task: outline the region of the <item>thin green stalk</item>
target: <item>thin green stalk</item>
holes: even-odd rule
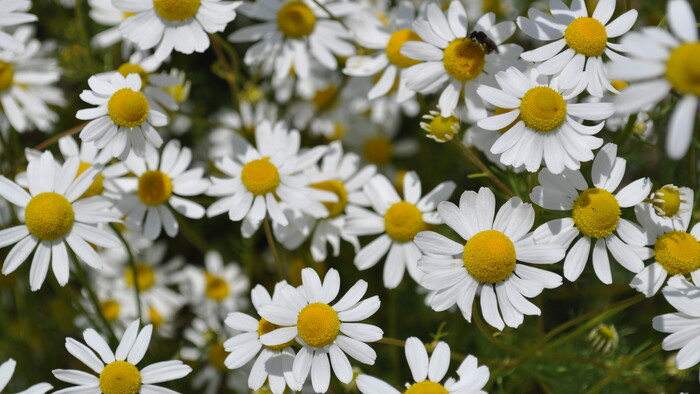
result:
[[[313,2],[329,15],[330,19],[334,20],[340,23],[345,29],[350,30],[343,20],[339,18],[332,13],[321,3],[317,0],[313,0]]]
[[[132,271],[133,280],[137,307],[137,311],[139,320],[143,320],[143,315],[141,301],[137,267],[133,253],[128,243],[121,232],[115,224],[111,224],[112,229],[114,230],[118,237],[124,245],[127,252],[128,258],[128,264]]]
[[[503,342],[494,337],[487,326],[480,314],[480,311],[473,309],[473,319],[475,324],[484,338],[497,347],[516,354],[522,354],[521,350],[517,348]]]
[[[599,382],[597,385],[586,391],[586,394],[595,394],[601,390],[613,380],[618,377],[622,377],[622,373],[629,370],[629,366],[638,364],[642,361],[655,354],[662,350],[661,344],[657,344],[636,356],[626,361],[620,365],[620,368],[610,371],[608,376]],[[655,391],[651,391],[652,393]]]
[[[451,139],[455,145],[459,148],[463,155],[467,157],[469,161],[476,165],[483,173],[487,174],[488,178],[493,182],[495,186],[503,192],[509,197],[511,197],[515,195],[512,190],[499,179],[489,168],[486,164],[481,161],[477,155],[458,138]]]
[[[288,280],[287,270],[282,261],[278,253],[275,240],[274,239],[269,221],[267,217],[263,221],[263,226],[264,230],[267,240],[269,246],[275,262],[280,280]]]

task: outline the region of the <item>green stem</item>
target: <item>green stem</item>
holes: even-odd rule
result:
[[[586,394],[593,394],[598,392],[615,379],[619,377],[627,381],[622,375],[626,371],[630,371],[630,367],[638,364],[649,357],[661,351],[662,349],[661,345],[657,344],[636,356],[627,360],[620,365],[620,368],[608,371],[608,376],[602,380],[596,385],[587,391]],[[652,390],[644,389],[644,391],[653,393],[656,391]]]
[[[132,276],[134,285],[138,316],[139,320],[143,320],[143,315],[141,301],[137,267],[133,253],[128,243],[121,232],[115,224],[111,224],[112,229],[114,230],[118,237],[124,245],[127,252],[128,258],[128,264],[132,271]]]
[[[110,336],[114,341],[118,341],[118,337],[116,336],[114,331],[109,322],[103,314],[100,302],[93,288],[81,263],[77,259],[73,253],[73,260],[76,261],[76,271],[78,279],[82,286],[87,290],[88,294],[88,298],[93,305],[95,309],[95,314],[98,316],[108,332]]]
[[[495,346],[515,354],[522,354],[521,350],[514,347],[499,340],[493,336],[480,314],[479,310],[473,309],[473,319],[475,324],[484,338],[485,338],[491,343]]]
[[[276,243],[274,239],[269,221],[267,217],[263,221],[263,226],[266,238],[275,262],[280,280],[288,280],[287,271],[279,255],[276,247]]]
[[[459,148],[463,155],[467,157],[469,161],[476,165],[481,171],[487,175],[489,179],[493,182],[495,186],[503,192],[509,197],[513,197],[515,195],[512,190],[499,179],[489,168],[486,164],[481,161],[477,155],[458,138],[451,139],[455,145]]]
[[[313,0],[313,2],[329,15],[329,18],[338,22],[347,30],[349,31],[350,30],[343,20],[339,18],[332,13],[321,3],[317,0]]]

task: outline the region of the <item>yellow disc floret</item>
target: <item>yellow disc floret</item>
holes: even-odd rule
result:
[[[455,135],[459,132],[460,120],[455,116],[442,117],[441,115],[437,115],[430,121],[428,129],[429,134],[436,140],[440,142],[445,142],[453,139]]]
[[[13,83],[14,71],[12,65],[8,63],[0,61],[0,92],[4,91],[10,87]]]
[[[697,66],[700,64],[700,41],[689,43],[684,43],[673,49],[666,63],[666,77],[676,91],[685,94],[691,94],[696,96],[700,96],[700,67]]]
[[[194,17],[199,9],[201,2],[200,0],[153,0],[153,5],[157,14],[168,21],[175,22],[183,21]]]
[[[119,316],[120,310],[121,309],[120,305],[117,301],[113,300],[105,300],[100,303],[100,307],[102,315],[104,316],[107,321],[112,322],[116,321]]]
[[[85,198],[97,195],[101,195],[104,190],[103,184],[104,180],[104,176],[100,172],[93,182],[83,194],[80,198]],[[86,170],[91,167],[91,164],[82,162],[80,162],[79,167],[76,178],[80,175]]]
[[[408,242],[414,239],[417,233],[426,229],[426,225],[422,218],[422,214],[418,208],[413,204],[405,201],[400,201],[392,205],[386,212],[384,216],[384,221],[386,232],[392,239],[398,242]]]
[[[103,394],[137,394],[140,390],[142,381],[139,370],[131,363],[124,361],[115,361],[106,365],[100,374],[99,379],[99,386]]]
[[[490,283],[496,283],[505,280],[513,273],[516,263],[516,251],[513,243],[506,235],[499,231],[493,230],[485,230],[476,234],[468,240],[464,247],[462,259],[466,269],[473,278],[481,282]]]
[[[108,114],[112,121],[119,126],[129,128],[133,128],[139,126],[147,119],[149,111],[149,107],[147,99],[142,93],[134,91],[128,88],[123,88],[114,93],[108,102]]]
[[[221,301],[227,297],[230,293],[230,289],[228,285],[224,279],[206,272],[205,275],[206,286],[205,287],[205,293],[207,297],[213,300],[217,301]]]
[[[655,245],[655,260],[671,275],[681,274],[686,275],[700,268],[700,244],[694,236],[684,231],[673,231],[660,236]]]
[[[307,36],[313,32],[316,22],[316,17],[310,7],[302,1],[293,0],[285,3],[278,12],[277,17],[277,21],[280,31],[289,37],[297,39]]]
[[[561,94],[550,88],[545,86],[538,86],[527,91],[521,100],[520,109],[520,116],[527,127],[533,130],[546,133],[555,130],[564,122],[566,115],[566,102]]]
[[[621,91],[630,85],[629,84],[629,83],[625,81],[621,80],[612,80],[610,82],[613,87],[614,88],[619,91]]]
[[[158,310],[151,306],[149,306],[148,309],[148,314],[150,323],[156,328],[158,328],[163,325],[166,321],[162,314],[159,313]]]
[[[326,304],[322,303],[313,303],[304,307],[299,313],[297,319],[297,327],[300,338],[308,345],[317,348],[322,348],[334,342],[339,333],[340,321],[337,314],[333,308]]]
[[[312,99],[312,101],[316,109],[320,111],[325,111],[330,110],[336,107],[340,102],[338,94],[339,87],[334,84],[330,84],[324,88],[316,90]]]
[[[574,203],[572,210],[572,217],[576,226],[584,236],[595,239],[607,237],[615,230],[621,215],[621,211],[620,206],[614,195],[606,190],[598,188],[589,188],[581,193]]]
[[[257,329],[258,336],[261,336],[282,327],[272,323],[263,318],[259,319],[258,331]],[[270,346],[262,345],[271,350],[279,351],[290,346],[294,343],[294,339],[290,341],[279,345]]]
[[[225,364],[225,361],[229,354],[225,349],[223,343],[215,343],[209,350],[209,360],[212,366],[213,366],[218,370],[224,372],[229,371]]]
[[[655,192],[653,199],[653,205],[658,216],[672,217],[679,213],[682,200],[681,197],[680,190],[676,187],[672,185],[667,185]]]
[[[150,206],[157,206],[163,204],[169,200],[172,194],[172,181],[168,175],[158,170],[148,170],[141,175],[138,179],[138,184],[137,195],[143,204]]]
[[[331,192],[337,196],[338,200],[337,202],[322,202],[329,212],[328,218],[336,217],[342,213],[343,213],[348,202],[347,190],[342,182],[335,180],[331,180],[309,185],[314,188]]]
[[[426,380],[421,382],[415,383],[408,388],[408,389],[404,391],[404,394],[447,394],[448,392],[444,386],[439,383],[434,382]]]
[[[393,146],[391,141],[383,135],[377,135],[367,139],[364,144],[363,149],[363,154],[366,160],[374,164],[380,165],[388,163],[393,158]]]
[[[72,228],[74,221],[74,211],[70,202],[63,196],[59,194],[51,192],[45,192],[33,197],[27,205],[25,213],[25,223],[28,229],[33,235],[42,240],[49,241],[61,238],[67,234]]]
[[[149,266],[143,263],[136,263],[136,282],[138,286],[139,290],[143,291],[149,289],[154,286],[156,282],[156,278],[155,271]],[[134,287],[134,274],[132,268],[128,267],[125,271],[124,276],[125,281],[128,286]]]
[[[280,183],[279,173],[277,167],[271,163],[269,157],[264,157],[264,158],[254,160],[244,165],[242,170],[241,179],[244,186],[252,193],[256,196],[274,192]]]
[[[141,79],[142,83],[141,91],[143,90],[147,84],[149,72],[148,74],[140,65],[131,63],[125,63],[120,65],[117,70],[122,76],[126,77],[130,74],[138,74]]]
[[[589,17],[579,17],[570,23],[564,33],[564,37],[568,46],[578,53],[588,56],[600,56],[605,50],[607,43],[607,33],[604,25],[596,19]]]
[[[404,43],[411,41],[422,41],[420,37],[416,33],[409,29],[401,29],[392,33],[387,44],[385,52],[389,62],[398,67],[402,68],[406,68],[419,63],[421,61],[409,58],[401,54],[400,50]]]
[[[462,82],[470,81],[480,75],[485,65],[485,52],[483,47],[468,38],[458,38],[449,43],[444,52],[443,64],[448,74]]]

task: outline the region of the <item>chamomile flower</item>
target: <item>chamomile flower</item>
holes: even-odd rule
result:
[[[171,140],[165,146],[161,155],[151,146],[146,146],[145,158],[130,154],[125,163],[136,177],[126,177],[119,179],[122,189],[122,197],[115,205],[125,216],[125,225],[131,229],[143,229],[144,237],[153,240],[158,238],[162,228],[169,237],[177,235],[179,228],[178,222],[171,210],[172,208],[183,216],[193,219],[198,219],[204,217],[205,209],[201,205],[183,197],[191,197],[204,193],[209,186],[209,181],[203,178],[203,168],[190,168],[192,153],[189,148],[181,146],[178,140]]]
[[[690,4],[684,0],[669,0],[667,4],[667,13],[671,34],[665,30],[654,27],[646,27],[642,31],[630,33],[621,41],[632,58],[615,61],[610,68],[610,76],[634,82],[620,93],[615,102],[617,111],[624,114],[635,113],[668,97],[671,89],[683,96],[673,109],[666,137],[666,153],[673,159],[677,160],[685,155],[691,142],[700,98],[700,80],[697,76],[697,64],[700,57],[700,45],[697,22]]]
[[[139,331],[139,321],[135,320],[125,331],[115,352],[111,350],[105,339],[92,329],[84,330],[83,337],[87,346],[72,338],[66,338],[66,350],[83,363],[98,376],[78,370],[67,370],[59,369],[51,371],[57,379],[76,386],[60,390],[54,393],[66,393],[79,392],[87,394],[117,393],[124,394],[133,394],[151,392],[173,392],[155,384],[182,378],[191,372],[192,368],[184,364],[179,360],[164,361],[152,364],[139,370],[136,365],[142,360],[149,346],[153,327],[149,324]]]
[[[515,68],[510,68],[506,71],[498,73],[495,78],[500,88],[483,85],[479,86],[477,93],[486,101],[498,108],[494,115],[478,121],[477,125],[481,128],[489,130],[500,130],[508,128],[491,148],[491,153],[500,155],[501,163],[515,167],[524,166],[530,172],[537,172],[543,161],[548,170],[555,174],[561,173],[565,168],[576,170],[580,167],[580,163],[592,160],[594,156],[592,151],[603,145],[603,139],[594,136],[604,127],[604,121],[592,126],[587,126],[577,119],[594,120],[604,120],[615,112],[613,103],[578,103],[566,102],[571,98],[566,91],[561,90],[554,81],[546,82],[535,69],[525,74]]]
[[[420,122],[420,127],[427,132],[426,137],[438,142],[446,142],[451,140],[459,133],[461,126],[461,122],[454,112],[448,116],[442,116],[439,111],[430,110],[428,114],[423,115],[424,122]]]
[[[50,265],[59,284],[63,287],[69,280],[69,259],[66,245],[76,254],[79,259],[95,269],[102,269],[102,260],[91,244],[102,247],[115,248],[122,245],[114,234],[98,227],[99,224],[119,221],[117,215],[109,209],[111,203],[100,196],[96,196],[78,200],[92,184],[99,171],[93,167],[87,169],[78,176],[79,162],[77,158],[68,159],[61,167],[54,159],[50,152],[44,152],[40,159],[28,163],[27,174],[29,193],[7,178],[0,176],[0,195],[23,211],[23,224],[0,231],[0,248],[15,244],[8,254],[3,264],[2,273],[7,275],[14,271],[34,252],[30,272],[30,284],[33,291],[38,290],[43,283]]]
[[[7,50],[19,53],[25,51],[25,44],[16,37],[4,31],[6,26],[16,26],[32,22],[37,21],[37,16],[25,12],[31,8],[32,4],[30,0],[4,0],[2,9],[0,9],[0,49]]]
[[[672,184],[668,184],[663,186],[651,194],[647,202],[651,203],[655,215],[644,215],[647,217],[659,227],[665,227],[676,230],[687,228],[693,208],[694,194],[693,190],[687,187],[678,187]]]
[[[80,133],[80,138],[85,141],[94,141],[97,148],[102,149],[107,147],[113,156],[124,160],[132,150],[139,156],[144,156],[147,143],[158,149],[162,145],[163,140],[153,126],[159,127],[167,125],[167,116],[161,112],[151,109],[145,95],[141,92],[142,82],[139,74],[130,74],[126,77],[118,73],[114,73],[108,82],[92,75],[88,80],[88,84],[92,90],[85,90],[79,95],[82,100],[97,107],[79,110],[76,115],[77,119],[90,120]]]
[[[89,15],[94,21],[102,25],[108,26],[107,29],[96,34],[91,39],[91,45],[98,48],[107,48],[121,41],[123,37],[118,27],[120,23],[132,14],[126,13],[119,10],[113,5],[111,0],[87,0],[90,7]],[[127,41],[122,49],[125,57],[131,50],[132,45]]]
[[[355,255],[354,262],[358,269],[365,270],[374,266],[387,254],[383,272],[383,282],[385,287],[391,289],[399,285],[407,268],[412,278],[417,282],[421,275],[416,266],[421,254],[414,241],[415,236],[432,224],[441,224],[442,220],[436,211],[439,202],[448,199],[456,185],[450,181],[441,183],[421,198],[422,188],[420,180],[415,172],[408,172],[403,179],[403,200],[398,194],[388,179],[381,175],[377,175],[366,184],[364,190],[374,211],[359,207],[348,207],[348,215],[346,221],[346,232],[355,235],[380,235],[366,245]]]
[[[210,43],[207,33],[211,34],[223,31],[229,22],[236,18],[236,8],[241,5],[241,1],[232,2],[219,0],[157,0],[142,2],[135,2],[127,0],[113,0],[114,7],[123,12],[133,14],[120,23],[119,30],[126,39],[134,43],[142,50],[155,48],[154,57],[161,61],[166,59],[173,50],[186,54],[191,54],[195,52],[203,52],[209,47]]]
[[[222,125],[216,128],[209,133],[208,138],[210,143],[209,150],[210,156],[214,158],[220,158],[224,156],[232,157],[235,151],[233,144],[235,140],[232,136],[235,133],[247,138],[251,138],[255,136],[256,126],[267,120],[274,123],[278,118],[278,110],[277,106],[264,100],[260,100],[254,103],[249,101],[241,101],[239,104],[240,113],[229,109],[223,110],[215,115],[216,121]]]
[[[618,147],[614,144],[608,143],[598,152],[592,165],[591,176],[593,187],[589,187],[582,174],[578,171],[566,170],[557,176],[545,169],[538,174],[540,185],[533,188],[530,197],[534,203],[546,209],[571,212],[571,216],[550,221],[539,227],[535,233],[535,239],[564,245],[567,249],[576,238],[578,239],[568,252],[564,264],[564,277],[573,282],[579,277],[586,265],[592,248],[592,261],[594,270],[599,279],[606,284],[612,283],[612,278],[608,253],[626,269],[634,273],[639,272],[645,267],[639,254],[644,254],[640,248],[646,243],[646,237],[642,229],[636,224],[621,217],[622,209],[634,206],[642,202],[649,193],[652,186],[648,178],[640,178],[617,191],[625,172],[626,160],[616,156]]]
[[[489,188],[481,188],[479,192],[465,191],[460,198],[459,206],[447,201],[438,204],[438,214],[466,243],[462,244],[432,231],[420,232],[414,240],[424,255],[418,262],[418,266],[424,273],[419,282],[424,288],[437,291],[429,300],[431,308],[437,311],[443,311],[457,304],[466,320],[471,322],[473,298],[479,293],[481,310],[486,322],[502,331],[505,325],[516,328],[524,321],[523,315],[540,315],[540,309],[525,298],[535,297],[545,288],[555,288],[561,285],[561,277],[557,274],[523,264],[553,264],[564,258],[564,247],[555,243],[535,242],[530,230],[534,222],[534,208],[516,197],[509,199],[495,214],[495,197]]]
[[[608,24],[615,10],[616,0],[600,0],[590,18],[584,0],[572,0],[570,8],[560,0],[550,0],[551,16],[533,8],[528,11],[529,18],[519,16],[516,23],[524,33],[537,40],[554,41],[530,51],[522,53],[521,57],[526,60],[539,63],[536,67],[541,74],[557,76],[561,88],[566,90],[573,89],[578,93],[585,89],[592,95],[600,97],[605,90],[616,92],[606,74],[603,58],[604,54],[613,61],[624,57],[616,52],[625,50],[619,45],[609,42],[609,39],[619,37],[629,31],[636,21],[638,13],[633,9],[626,12]]]
[[[355,128],[351,132],[344,135],[343,141],[347,147],[360,155],[365,162],[376,165],[379,171],[392,178],[397,171],[393,163],[396,159],[412,157],[419,151],[419,143],[415,137],[407,137],[399,136],[399,128],[400,124],[390,126],[373,124],[369,122],[364,122],[363,127]]]
[[[257,356],[248,378],[248,387],[252,390],[259,390],[268,380],[270,389],[275,394],[282,394],[287,386],[294,391],[300,391],[302,386],[293,376],[292,368],[296,354],[291,347],[293,339],[285,343],[269,346],[262,343],[260,337],[280,327],[263,318],[257,319],[241,312],[231,312],[224,322],[228,327],[243,332],[228,339],[222,346],[230,353],[226,358],[224,363],[228,369],[237,369],[243,366]],[[281,289],[288,284],[283,281],[277,283],[271,296],[263,286],[258,285],[252,290],[251,295],[253,305],[258,312],[263,305],[274,303],[279,305],[284,303]]]
[[[277,303],[273,302],[261,306],[258,311],[263,318],[277,327],[273,330],[259,337],[264,346],[278,346],[296,340],[303,346],[294,359],[292,370],[294,379],[298,382],[305,382],[310,373],[313,390],[318,393],[327,392],[331,376],[331,364],[333,372],[342,383],[349,383],[353,377],[353,372],[346,353],[361,363],[372,365],[376,358],[376,352],[364,342],[375,342],[382,338],[384,331],[373,325],[358,322],[371,316],[380,308],[380,302],[377,296],[360,301],[367,289],[367,282],[359,280],[333,307],[329,304],[337,297],[340,287],[340,278],[337,270],[329,269],[322,283],[317,273],[312,268],[304,268],[301,273],[303,285],[300,289],[285,284],[280,290],[285,302]]]
[[[522,48],[515,44],[503,44],[515,31],[515,24],[509,21],[495,24],[495,15],[491,13],[484,14],[476,23],[470,32],[467,28],[467,16],[463,6],[458,0],[451,2],[448,12],[444,15],[436,3],[432,3],[427,6],[427,20],[418,19],[411,26],[424,42],[418,41],[408,41],[401,48],[400,55],[423,62],[412,66],[405,71],[406,85],[409,89],[422,93],[431,93],[441,89],[439,104],[442,117],[448,117],[456,110],[460,96],[463,94],[469,116],[473,119],[480,119],[486,116],[485,106],[476,93],[476,88],[488,78],[497,72],[516,64]],[[492,42],[493,47],[469,36],[470,34],[481,35]]]
[[[9,359],[0,365],[0,393],[2,392],[9,382],[13,374],[16,367],[16,363],[14,359]],[[45,383],[40,383],[34,385],[23,391],[16,393],[17,394],[43,394],[52,389],[53,389],[52,385]]]
[[[457,369],[457,379],[451,378],[445,379],[450,363],[450,348],[448,344],[441,341],[437,343],[430,357],[423,343],[417,337],[411,337],[406,340],[405,352],[414,383],[406,383],[406,391],[400,391],[383,381],[371,376],[362,374],[357,377],[357,385],[360,392],[364,394],[399,394],[403,392],[412,393],[485,393],[483,389],[489,379],[490,373],[487,366],[478,366],[476,357],[470,355],[465,358]]]

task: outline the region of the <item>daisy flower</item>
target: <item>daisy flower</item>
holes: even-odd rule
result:
[[[377,296],[360,301],[367,289],[367,283],[360,279],[333,307],[329,304],[337,297],[340,286],[340,277],[337,270],[329,269],[322,283],[317,273],[312,268],[305,268],[301,272],[303,287],[297,289],[287,284],[280,289],[285,303],[270,303],[262,305],[257,311],[267,321],[279,327],[261,336],[260,341],[265,346],[277,346],[288,343],[296,338],[302,347],[294,358],[292,370],[294,379],[298,382],[305,382],[310,373],[313,390],[318,393],[327,392],[331,376],[331,364],[334,375],[343,383],[349,383],[353,377],[353,372],[346,353],[361,363],[372,365],[376,358],[376,352],[364,342],[376,342],[382,338],[384,332],[376,326],[358,322],[371,316],[380,308],[380,302]]]
[[[123,12],[114,7],[111,0],[87,0],[90,7],[89,16],[96,22],[105,26],[110,26],[105,30],[92,36],[90,43],[93,47],[100,48],[107,48],[123,40],[122,35],[118,28],[119,24],[132,14]],[[122,53],[125,58],[132,49],[132,45],[128,41],[123,44]]]
[[[178,222],[170,209],[173,209],[184,216],[193,219],[198,219],[204,217],[205,209],[201,205],[183,197],[191,197],[204,193],[209,185],[209,181],[203,178],[203,168],[190,168],[192,153],[190,148],[182,147],[178,140],[171,140],[165,146],[160,156],[153,146],[146,146],[145,157],[130,155],[124,163],[136,177],[125,177],[118,180],[122,189],[122,195],[115,205],[125,216],[125,225],[131,229],[143,229],[144,237],[153,240],[157,239],[163,229],[170,238],[177,235],[179,228]]]
[[[236,8],[241,5],[241,1],[232,2],[217,0],[157,0],[136,2],[128,0],[113,0],[113,6],[124,13],[133,13],[130,17],[123,19],[119,26],[119,30],[126,39],[134,43],[142,50],[155,48],[154,57],[161,61],[166,59],[173,50],[186,54],[191,54],[195,52],[203,52],[209,47],[210,43],[207,33],[211,34],[223,31],[229,22],[236,18]]]
[[[484,14],[476,23],[470,32],[467,28],[467,16],[462,4],[456,0],[451,2],[447,13],[443,14],[437,4],[432,3],[427,6],[427,20],[419,19],[412,24],[413,28],[423,41],[408,41],[401,48],[401,55],[424,62],[412,66],[405,71],[406,85],[409,89],[422,93],[431,93],[442,88],[438,103],[443,117],[448,117],[456,110],[460,96],[463,94],[469,116],[474,119],[480,119],[486,116],[484,104],[476,94],[476,87],[498,71],[516,63],[522,48],[515,44],[503,44],[515,31],[515,24],[509,21],[495,24],[495,15],[491,13]],[[494,44],[494,48],[489,47],[471,35],[486,37]]]
[[[424,288],[437,291],[429,300],[430,306],[437,311],[443,311],[457,304],[466,320],[471,322],[472,306],[475,296],[479,292],[481,309],[485,322],[502,331],[505,325],[516,328],[524,321],[524,315],[540,315],[540,309],[526,299],[537,296],[545,288],[551,289],[561,285],[561,277],[557,274],[523,264],[553,264],[564,258],[564,248],[558,244],[535,242],[529,231],[534,223],[534,208],[516,197],[509,199],[495,214],[495,197],[489,188],[481,188],[479,192],[465,191],[460,198],[459,206],[447,201],[438,204],[438,214],[466,243],[457,242],[435,232],[425,230],[416,236],[415,242],[425,255],[418,261],[418,266],[424,273],[419,282]]]
[[[148,325],[139,331],[139,321],[135,320],[125,331],[115,352],[111,350],[105,339],[92,329],[84,330],[83,337],[87,346],[72,338],[66,338],[66,350],[83,363],[98,376],[78,370],[69,370],[57,369],[52,371],[57,379],[75,386],[60,390],[54,393],[70,393],[79,391],[86,394],[117,393],[124,393],[133,394],[140,393],[173,392],[155,384],[182,378],[190,373],[192,369],[178,360],[164,361],[149,365],[139,370],[136,365],[142,360],[148,348],[151,338],[152,326]]]
[[[25,44],[14,36],[4,31],[6,26],[15,26],[37,21],[37,16],[25,12],[31,8],[32,4],[30,0],[4,0],[3,6],[0,10],[0,49],[12,51],[19,53],[25,50]]]
[[[426,137],[442,143],[452,140],[459,132],[461,127],[461,122],[454,112],[448,116],[442,116],[439,111],[430,110],[428,114],[423,115],[424,122],[420,122],[420,128],[427,132]]]
[[[364,122],[363,127],[357,128],[353,127],[352,132],[345,134],[342,139],[343,142],[349,149],[354,151],[361,156],[364,161],[377,166],[379,171],[392,178],[396,174],[397,170],[394,164],[395,160],[414,156],[419,150],[419,143],[415,137],[399,137],[399,131],[400,122],[393,125],[380,125],[368,122]]]
[[[9,359],[0,365],[0,393],[4,390],[7,385],[12,377],[16,366],[15,360]],[[40,383],[34,385],[23,391],[16,393],[17,394],[43,394],[52,389],[53,389],[53,386],[47,383]]]
[[[578,93],[585,89],[592,95],[600,97],[605,90],[617,92],[608,79],[603,59],[603,54],[614,61],[624,57],[614,51],[625,51],[622,46],[609,42],[609,39],[621,36],[630,30],[636,21],[638,13],[633,9],[626,12],[608,24],[615,10],[616,0],[600,0],[590,18],[584,0],[572,0],[571,6],[567,7],[561,0],[550,0],[550,15],[533,8],[528,11],[529,18],[518,16],[517,24],[523,32],[534,39],[552,42],[533,50],[522,53],[521,57],[525,60],[539,63],[536,67],[541,74],[557,76],[562,89],[574,89]]]
[[[237,369],[243,366],[257,356],[248,378],[248,387],[252,390],[259,390],[268,380],[270,389],[275,394],[283,394],[287,386],[294,391],[300,391],[302,386],[293,376],[292,368],[296,354],[291,346],[294,341],[294,337],[285,342],[274,345],[263,344],[261,340],[262,336],[281,327],[263,318],[258,319],[240,312],[234,312],[229,314],[225,321],[226,325],[235,330],[243,332],[230,338],[224,342],[224,347],[230,354],[226,357],[225,364],[229,369]],[[285,301],[282,294],[282,288],[288,285],[283,281],[277,283],[271,296],[263,286],[258,285],[251,291],[251,299],[254,306],[259,315],[262,306],[268,304],[283,305]]]
[[[670,334],[662,341],[662,348],[667,351],[681,350],[676,354],[675,365],[677,369],[684,370],[697,365],[700,361],[700,354],[697,350],[700,345],[700,289],[681,276],[677,276],[670,279],[668,285],[662,291],[665,298],[678,312],[670,313],[654,317],[652,323],[655,330]]]
[[[485,393],[483,389],[489,379],[490,373],[487,366],[478,366],[476,357],[470,355],[465,358],[457,369],[457,379],[449,378],[442,383],[448,371],[450,363],[450,347],[446,342],[438,341],[430,357],[423,343],[417,337],[411,337],[406,340],[405,353],[414,383],[406,383],[406,391],[400,391],[383,381],[374,377],[362,374],[357,377],[357,385],[360,392],[364,394],[399,394],[403,392],[416,393],[465,393],[465,392],[478,394]]]
[[[232,136],[236,133],[246,138],[250,138],[255,136],[256,126],[267,120],[274,123],[278,118],[278,107],[274,104],[268,102],[264,100],[260,100],[256,102],[244,101],[239,102],[239,112],[234,111],[229,109],[225,109],[215,115],[215,120],[222,125],[214,129],[208,134],[210,156],[216,159],[220,158],[224,156],[233,157],[235,150],[233,144],[235,140]]]
[[[613,63],[610,68],[610,76],[636,82],[620,93],[615,102],[618,112],[625,114],[635,113],[668,97],[671,89],[683,96],[675,106],[671,116],[666,137],[666,151],[670,158],[677,160],[685,156],[691,142],[698,109],[700,93],[700,81],[697,76],[697,61],[700,51],[697,22],[690,4],[684,0],[669,0],[667,4],[667,14],[671,33],[656,27],[646,27],[640,32],[629,33],[621,42],[632,59],[622,59]]]
[[[102,269],[102,261],[92,245],[111,248],[118,248],[121,244],[114,234],[98,227],[99,224],[119,221],[117,215],[109,210],[110,203],[99,195],[77,201],[91,185],[97,176],[98,170],[92,166],[78,176],[79,160],[75,158],[68,159],[62,166],[55,161],[52,154],[47,151],[39,159],[28,163],[27,174],[29,193],[7,178],[0,176],[0,195],[22,210],[23,223],[0,231],[0,248],[15,244],[8,254],[3,264],[2,273],[7,275],[16,270],[28,257],[34,251],[30,272],[30,283],[32,291],[38,290],[43,283],[50,265],[59,284],[63,287],[69,280],[69,260],[66,244],[83,262],[96,269]]]
[[[85,90],[79,95],[82,100],[97,107],[79,110],[76,115],[77,119],[90,120],[80,133],[80,138],[85,141],[94,141],[99,150],[107,147],[113,156],[125,160],[132,149],[136,155],[141,156],[145,154],[145,147],[148,143],[158,149],[162,145],[163,140],[153,126],[159,127],[167,125],[167,116],[163,113],[150,108],[146,96],[141,92],[142,82],[138,74],[130,74],[126,77],[115,72],[107,83],[96,76],[89,77],[88,82],[91,90]]]
[[[668,184],[663,186],[651,194],[646,202],[650,203],[655,215],[648,214],[643,216],[645,219],[649,219],[658,227],[665,227],[673,230],[686,229],[688,225],[693,208],[694,196],[693,190],[687,187],[678,187],[672,184]],[[646,205],[641,206],[646,208]]]
[[[536,70],[531,70],[527,75],[513,67],[506,71],[497,73],[496,78],[499,88],[483,85],[478,87],[477,92],[481,98],[498,108],[494,115],[478,121],[477,126],[487,130],[500,130],[508,128],[491,148],[491,153],[500,155],[501,164],[517,167],[524,165],[529,172],[536,172],[544,161],[546,168],[555,174],[561,173],[565,168],[576,170],[580,167],[580,163],[592,160],[594,156],[592,151],[602,146],[603,140],[594,136],[604,127],[604,121],[592,126],[587,126],[577,119],[594,120],[603,120],[612,115],[615,110],[612,103],[575,103],[567,102],[571,97],[569,93],[561,89],[554,80],[548,82]]]
[[[626,160],[616,156],[617,146],[609,142],[598,152],[592,165],[591,176],[593,187],[589,187],[582,174],[578,171],[565,170],[562,174],[555,175],[546,169],[537,174],[540,186],[536,186],[529,195],[533,203],[547,209],[572,212],[570,217],[552,220],[539,227],[535,233],[536,239],[561,244],[567,249],[576,238],[579,239],[569,251],[564,262],[564,276],[571,281],[575,281],[583,271],[593,247],[592,263],[595,273],[604,284],[612,284],[612,279],[608,255],[608,250],[615,260],[628,270],[634,273],[640,272],[645,267],[638,253],[643,254],[640,249],[646,241],[646,237],[642,229],[636,224],[621,217],[621,208],[628,208],[641,203],[651,190],[652,185],[648,178],[640,178],[617,191],[625,172]]]
[[[348,215],[346,221],[346,232],[353,235],[380,235],[365,246],[355,255],[354,262],[359,270],[365,270],[375,265],[387,254],[383,272],[383,282],[385,287],[391,289],[399,285],[406,269],[417,283],[421,275],[416,266],[421,254],[414,241],[416,234],[427,229],[429,224],[437,224],[444,223],[436,211],[438,203],[449,198],[455,187],[454,183],[450,181],[441,183],[421,198],[422,186],[417,174],[411,171],[404,176],[403,185],[403,200],[398,194],[388,179],[381,175],[376,175],[366,185],[364,190],[374,211],[359,207],[348,207]]]

